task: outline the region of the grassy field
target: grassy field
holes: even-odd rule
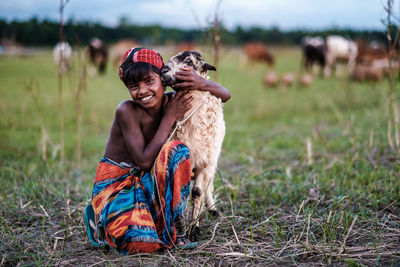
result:
[[[63,81],[65,136],[65,163],[60,162],[58,83],[56,70],[49,50],[28,56],[0,56],[0,266],[19,265],[91,265],[208,265],[312,265],[387,266],[400,264],[400,160],[396,151],[390,150],[387,141],[388,83],[356,83],[338,78],[316,79],[310,88],[293,87],[268,89],[263,87],[262,78],[267,68],[260,64],[245,65],[241,62],[238,49],[223,50],[218,79],[232,93],[232,98],[224,107],[227,130],[215,185],[221,218],[215,219],[205,216],[201,222],[203,243],[193,250],[122,256],[112,251],[93,249],[87,240],[82,214],[83,209],[89,200],[98,160],[102,157],[116,105],[129,97],[114,68],[109,65],[107,75],[89,77],[83,97],[83,152],[81,161],[77,157],[77,117],[74,105],[74,93],[78,87],[78,64],[75,60],[72,72]],[[275,48],[276,65],[274,69],[280,73],[299,70],[300,52],[297,48]],[[395,83],[395,103],[399,103],[399,84]],[[160,48],[165,59],[171,55],[166,49]],[[213,56],[205,50],[205,58],[211,60]],[[47,160],[42,159],[45,146]]]

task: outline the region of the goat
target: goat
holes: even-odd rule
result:
[[[313,75],[308,73],[303,74],[300,78],[300,85],[303,87],[310,87],[311,83],[312,85],[313,79]]]
[[[290,87],[294,82],[296,79],[296,74],[292,72],[288,72],[290,73],[286,73],[282,75],[281,80],[281,85],[286,88],[286,87]]]
[[[266,72],[263,78],[263,82],[265,87],[274,87],[278,84],[279,80],[279,78],[278,74],[274,71],[269,71],[267,72]]]
[[[217,217],[219,214],[216,209],[213,194],[214,187],[213,183],[219,157],[225,133],[225,123],[223,117],[222,103],[220,99],[212,95],[208,91],[193,90],[189,91],[193,98],[192,108],[186,113],[181,125],[172,133],[171,138],[179,140],[186,144],[189,148],[191,159],[191,166],[193,174],[194,183],[192,191],[192,199],[193,205],[192,218],[194,225],[190,232],[195,235],[198,235],[200,231],[199,224],[199,215],[204,201],[207,209],[213,215]],[[168,60],[162,69],[161,74],[161,79],[164,85],[174,85],[177,81],[173,75],[183,67],[191,67],[202,77],[208,79],[207,71],[217,69],[203,60],[200,53],[196,51],[182,51]]]
[[[59,73],[64,73],[69,71],[70,67],[70,62],[72,55],[72,49],[68,42],[60,42],[58,43],[57,43],[53,50],[53,55],[55,64],[59,67],[58,68]]]

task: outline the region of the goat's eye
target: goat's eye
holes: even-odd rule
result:
[[[192,60],[190,59],[186,59],[185,62],[187,64],[192,64]]]

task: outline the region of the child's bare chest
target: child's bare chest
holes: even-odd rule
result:
[[[160,119],[156,118],[153,118],[149,116],[144,116],[141,118],[141,122],[140,124],[141,126],[141,130],[143,134],[144,140],[145,138],[145,143],[148,144],[152,139],[156,133],[158,128],[160,124]]]

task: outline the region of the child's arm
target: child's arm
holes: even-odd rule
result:
[[[179,90],[186,89],[191,90],[196,89],[200,90],[209,91],[213,95],[221,99],[222,102],[224,103],[229,100],[231,96],[229,91],[219,83],[207,80],[201,77],[191,68],[182,68],[180,72],[176,72],[175,77],[177,80],[181,80],[183,82],[176,83],[172,88]]]
[[[132,159],[141,170],[149,170],[153,165],[154,161],[162,146],[168,138],[170,131],[176,120],[180,119],[184,116],[185,112],[191,108],[191,101],[192,97],[183,93],[177,93],[164,109],[164,114],[158,127],[152,139],[146,144],[145,138],[140,125],[139,118],[139,113],[135,113],[132,108],[132,105],[127,102],[122,103],[117,109],[116,116],[117,121],[122,131],[123,135],[124,143]]]

